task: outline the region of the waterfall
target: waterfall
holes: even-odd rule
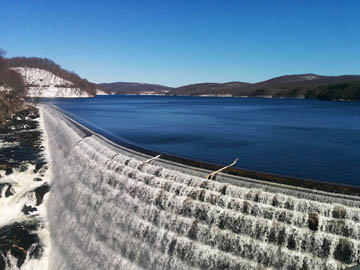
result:
[[[160,160],[144,163],[148,156],[115,145],[98,135],[89,133],[75,125],[59,112],[48,106],[42,106],[44,120],[48,135],[53,167],[53,186],[50,194],[48,212],[52,242],[51,269],[242,269],[246,270],[275,269],[288,269],[337,270],[360,263],[360,198],[344,195],[338,195],[269,183],[239,177],[221,176],[215,180],[205,180],[206,172]]]

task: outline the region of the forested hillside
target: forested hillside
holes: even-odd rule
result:
[[[201,83],[182,86],[177,88],[173,88],[157,84],[136,83],[130,82],[120,82],[95,84],[90,82],[73,72],[67,71],[53,61],[46,58],[24,57],[4,58],[5,52],[0,50],[0,96],[2,107],[2,111],[11,111],[6,104],[16,97],[32,96],[49,97],[88,97],[96,95],[96,89],[100,89],[110,94],[151,94],[174,95],[183,95],[198,96],[205,95],[224,96],[275,97],[308,98],[327,100],[360,100],[360,76],[356,75],[334,76],[324,76],[313,74],[286,75],[255,83],[238,82],[216,83]]]
[[[265,81],[257,83],[229,82],[231,83],[202,83],[183,86],[172,90],[168,94],[177,95],[219,95],[242,96],[267,97],[281,97],[304,98],[311,98],[329,100],[360,100],[360,76],[356,75],[334,76],[322,76],[314,74],[300,74],[298,75],[289,75],[278,77]]]
[[[126,82],[114,82],[112,83],[103,83],[97,84],[97,88],[102,90],[110,94],[141,94],[146,93],[165,94],[169,92],[172,88],[163,85],[153,84],[142,83]]]
[[[6,52],[0,49],[0,125],[12,114],[21,108],[24,104],[23,99],[25,95],[25,85],[22,76],[13,70],[9,69],[6,62],[4,58],[5,53]]]
[[[324,100],[360,100],[360,81],[350,81],[348,82],[340,83],[332,85],[319,87],[316,88],[307,92],[305,96],[307,98],[314,98]]]
[[[157,94],[181,96],[223,96],[246,97],[263,97],[286,98],[301,98],[331,100],[360,100],[360,75],[324,76],[313,74],[299,74],[297,75],[287,75],[274,78],[265,81],[254,83],[238,82],[238,81],[222,83],[200,83],[187,85],[175,88],[155,84],[137,83],[122,82],[97,84],[97,87],[111,94]]]

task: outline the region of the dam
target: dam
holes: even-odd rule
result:
[[[205,178],[211,171],[163,159],[149,160],[154,157],[113,142],[79,124],[57,109],[48,105],[41,105],[41,112],[47,133],[52,164],[52,187],[49,199],[48,213],[52,242],[51,269],[240,269],[249,270],[272,269],[289,269],[340,270],[360,263],[360,206],[359,195],[348,192],[344,194],[287,185],[239,176],[219,174],[212,181]]]

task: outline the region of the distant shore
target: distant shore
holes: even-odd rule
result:
[[[126,94],[117,94],[99,95],[96,96],[112,96],[117,95],[122,96],[120,95],[129,96],[154,96],[175,97],[204,97],[204,98],[208,97],[229,98],[249,98],[270,99],[289,99],[310,100],[316,100],[326,101],[347,102],[359,102],[360,100],[356,99],[327,99],[311,98],[307,98],[304,96],[297,96],[293,97],[285,96],[237,96],[229,95],[213,94],[191,95],[183,95],[161,94],[153,94],[143,93],[133,94],[130,93]]]

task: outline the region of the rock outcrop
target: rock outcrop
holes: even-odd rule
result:
[[[27,96],[30,97],[64,97],[68,98],[85,97],[91,97],[88,93],[77,87],[71,82],[64,79],[55,75],[49,71],[37,68],[25,67],[13,67],[12,69],[16,71],[22,75],[24,80],[27,87]]]

